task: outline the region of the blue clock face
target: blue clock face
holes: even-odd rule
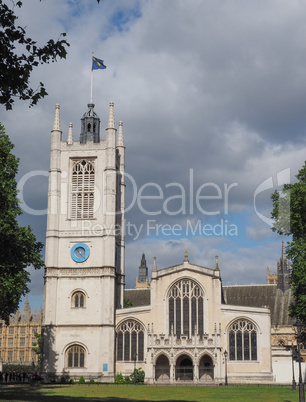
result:
[[[86,244],[82,243],[76,243],[71,249],[71,258],[76,262],[80,263],[85,261],[88,259],[90,252],[89,248]]]

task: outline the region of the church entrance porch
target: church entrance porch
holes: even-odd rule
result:
[[[199,381],[202,382],[212,382],[214,379],[214,371],[213,362],[211,357],[207,355],[205,355],[201,358],[199,366]]]
[[[181,355],[178,359],[176,363],[175,372],[175,377],[176,381],[193,381],[193,363],[191,359],[191,358],[186,355]]]
[[[170,367],[168,358],[164,355],[160,355],[162,356],[159,356],[156,362],[155,369],[155,380],[158,382],[165,382],[169,383],[170,379]]]

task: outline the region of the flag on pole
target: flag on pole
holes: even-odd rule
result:
[[[104,65],[104,61],[94,57],[93,55],[92,60],[92,70],[100,69],[104,69],[107,67]]]

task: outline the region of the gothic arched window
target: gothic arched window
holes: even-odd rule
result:
[[[71,368],[84,367],[85,365],[85,349],[82,347],[78,345],[73,345],[67,350],[66,355],[67,363],[67,367]]]
[[[197,334],[202,335],[204,332],[204,297],[202,288],[194,281],[190,279],[184,279],[175,283],[170,289],[168,294],[169,312],[169,333],[170,335],[173,327],[173,333],[179,338],[181,334],[188,336],[189,338],[194,334],[195,328]]]
[[[256,328],[254,324],[248,320],[243,319],[239,319],[232,323],[229,329],[229,360],[257,360],[257,333]]]
[[[120,361],[144,361],[144,329],[142,325],[136,321],[132,320],[128,320],[119,325],[116,331],[116,338],[117,360]]]
[[[73,161],[72,174],[71,205],[71,219],[88,219],[94,217],[94,191],[95,177],[94,162],[86,160]]]
[[[79,290],[72,295],[72,307],[75,308],[80,308],[85,307],[85,294]]]

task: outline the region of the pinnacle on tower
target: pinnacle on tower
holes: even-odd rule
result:
[[[215,271],[220,271],[219,267],[218,256],[215,256]]]
[[[117,146],[124,146],[123,133],[123,125],[122,121],[119,121],[119,126],[118,135]]]
[[[69,123],[68,138],[67,142],[70,146],[73,142],[73,136],[72,127],[73,127],[72,123]]]
[[[156,257],[153,257],[153,265],[152,272],[157,272],[157,270]]]
[[[115,128],[114,115],[114,102],[111,101],[110,104],[109,116],[108,123],[108,128]]]
[[[60,105],[58,104],[56,104],[55,111],[55,116],[54,120],[53,129],[52,131],[61,131],[60,124],[60,115],[59,111],[60,109]]]

